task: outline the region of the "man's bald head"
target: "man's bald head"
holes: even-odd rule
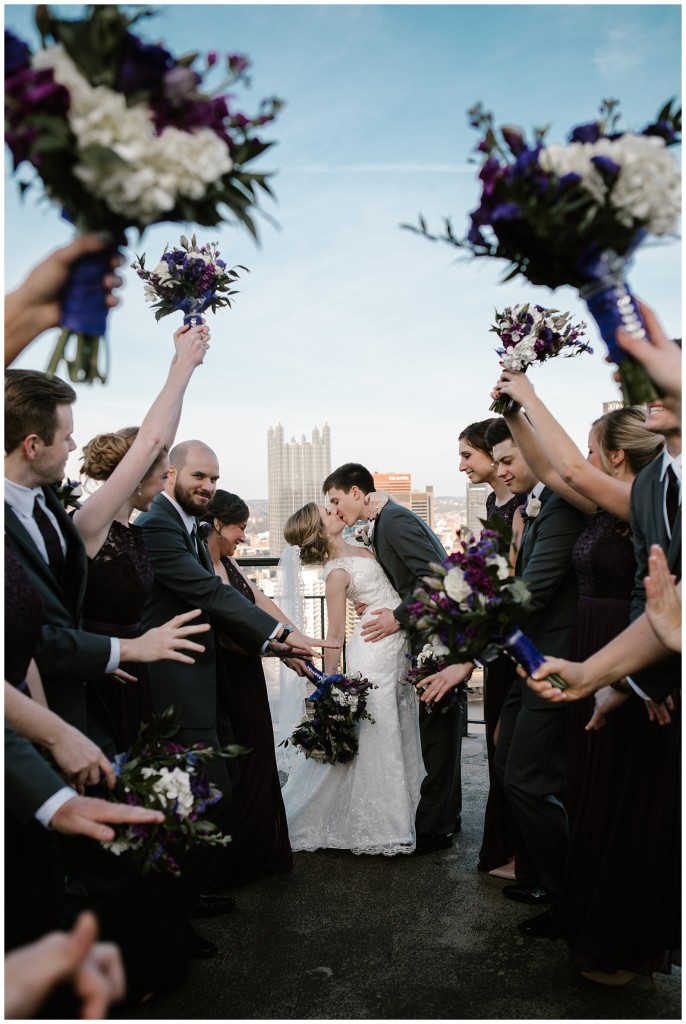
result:
[[[210,455],[216,459],[216,455],[212,449],[202,441],[196,440],[190,440],[181,442],[173,447],[169,455],[170,464],[177,472],[185,466],[191,452],[198,454],[202,453]]]
[[[214,495],[219,477],[219,468],[217,456],[212,449],[203,442],[195,440],[178,443],[169,454],[170,468],[165,490],[187,514],[197,517],[203,514],[207,505]]]

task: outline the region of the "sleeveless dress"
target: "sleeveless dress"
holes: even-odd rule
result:
[[[292,871],[293,860],[274,747],[274,735],[264,674],[260,658],[217,647],[218,656],[223,658],[229,682],[226,692],[226,706],[231,722],[236,743],[248,748],[250,752],[238,759],[239,780],[232,799],[231,814],[234,823],[231,828],[232,841],[223,851],[222,868],[227,867],[227,882],[232,885],[255,880],[268,874]],[[254,594],[242,574],[229,558],[221,558],[231,585],[247,599],[254,603]]]
[[[675,696],[676,708],[670,725],[662,727],[650,722],[642,699],[632,695],[624,704],[607,716],[604,729],[585,734],[584,727],[593,712],[593,698],[569,706],[571,801],[574,809],[565,882],[554,925],[556,935],[565,938],[579,969],[612,972],[622,969],[644,974],[660,971],[669,972],[680,937],[680,698]],[[573,556],[581,595],[573,642],[573,660],[581,660],[603,646],[627,625],[635,562],[627,524],[600,510],[577,540]]]
[[[128,639],[140,636],[143,607],[154,583],[154,574],[145,550],[141,528],[133,524],[127,525],[113,521],[105,541],[93,559],[88,559],[88,580],[83,606],[83,628],[89,632]],[[122,683],[108,676],[97,684],[99,696],[108,710],[120,751],[128,750],[137,737],[141,723],[150,721],[152,705],[147,665],[138,664],[121,664],[122,669],[137,677],[137,683]]]
[[[522,881],[527,880],[526,860],[528,856],[517,839],[518,834],[515,819],[501,783],[494,770],[495,736],[503,703],[516,676],[516,665],[508,656],[502,655],[484,668],[484,718],[489,776],[489,791],[484,816],[483,834],[477,870],[488,871],[506,864],[517,850],[517,877]],[[502,506],[496,506],[496,492],[492,491],[487,497],[487,518],[500,517],[511,527],[515,511],[527,501],[527,493],[515,495]],[[535,875],[532,866],[529,870],[533,882]]]
[[[367,611],[346,644],[346,671],[351,675],[360,673],[378,688],[370,689],[366,706],[375,723],[365,720],[359,724],[359,750],[351,763],[327,765],[298,755],[283,791],[292,849],[312,851],[321,848],[345,849],[357,854],[410,854],[415,848],[415,814],[424,773],[419,737],[417,700],[412,687],[403,682],[409,667],[409,644],[402,630],[374,644],[363,641],[360,627],[370,615]],[[351,578],[347,596],[351,602],[367,604],[368,609],[397,606],[400,600],[376,559],[361,556],[348,556],[329,560],[324,569],[324,578],[337,567],[345,570]]]

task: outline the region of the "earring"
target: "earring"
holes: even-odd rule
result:
[[[494,468],[496,464],[493,460],[490,464],[491,468]]]
[[[142,497],[142,491],[140,485],[137,489],[137,495],[139,498]]]

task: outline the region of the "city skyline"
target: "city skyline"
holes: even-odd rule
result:
[[[489,332],[495,310],[520,301],[541,302],[589,319],[574,290],[535,288],[520,279],[501,284],[507,268],[498,261],[474,261],[400,228],[422,214],[433,231],[449,216],[461,235],[478,200],[477,165],[471,162],[477,140],[465,113],[479,99],[499,123],[550,127],[550,141],[563,142],[571,126],[593,120],[604,97],[619,97],[622,128],[641,128],[681,86],[681,11],[679,5],[185,5],[156,5],[156,16],[136,26],[147,39],[164,41],[174,52],[245,51],[252,61],[250,90],[236,90],[238,105],[252,113],[263,95],[278,94],[287,105],[263,135],[277,143],[260,158],[258,169],[275,172],[271,182],[276,201],[265,200],[258,247],[235,226],[159,225],[128,241],[127,262],[145,251],[149,264],[184,232],[218,242],[228,265],[245,264],[233,309],[209,317],[212,347],[189,388],[177,439],[201,438],[217,451],[222,488],[248,496],[268,494],[264,434],[278,420],[299,431],[326,420],[332,429],[332,465],[358,460],[372,469],[402,468],[440,495],[461,493],[456,437],[467,424],[485,418],[498,371],[495,336]],[[106,387],[77,385],[74,434],[79,450],[94,434],[140,422],[166,377],[178,316],[155,321],[136,276],[127,266],[121,306],[109,317],[110,379]],[[594,324],[588,331],[594,353],[532,369],[532,383],[584,452],[589,425],[617,392]],[[12,288],[38,259],[72,234],[56,208],[27,196],[20,200],[6,160],[5,287]],[[681,335],[679,240],[662,239],[641,246],[628,276],[635,293],[655,307],[670,335]],[[6,5],[6,25],[36,46],[31,6]],[[16,362],[17,367],[45,368],[56,337],[49,331]],[[78,473],[78,451],[67,465],[70,476]],[[55,5],[56,12],[72,12],[75,6]]]

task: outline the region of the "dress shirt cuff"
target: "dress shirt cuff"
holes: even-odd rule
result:
[[[68,801],[77,795],[74,789],[67,787],[63,787],[46,800],[35,812],[36,819],[46,828],[50,828],[50,822],[59,809]]]
[[[634,692],[645,701],[649,701],[652,699],[642,691],[629,675],[625,677]]]
[[[282,629],[286,628],[284,623],[278,622],[266,641],[264,643],[260,649],[260,656],[264,656],[266,652],[269,644]]]
[[[110,658],[107,664],[105,672],[107,674],[114,672],[119,667],[120,661],[120,639],[116,637],[111,637],[111,643]]]

